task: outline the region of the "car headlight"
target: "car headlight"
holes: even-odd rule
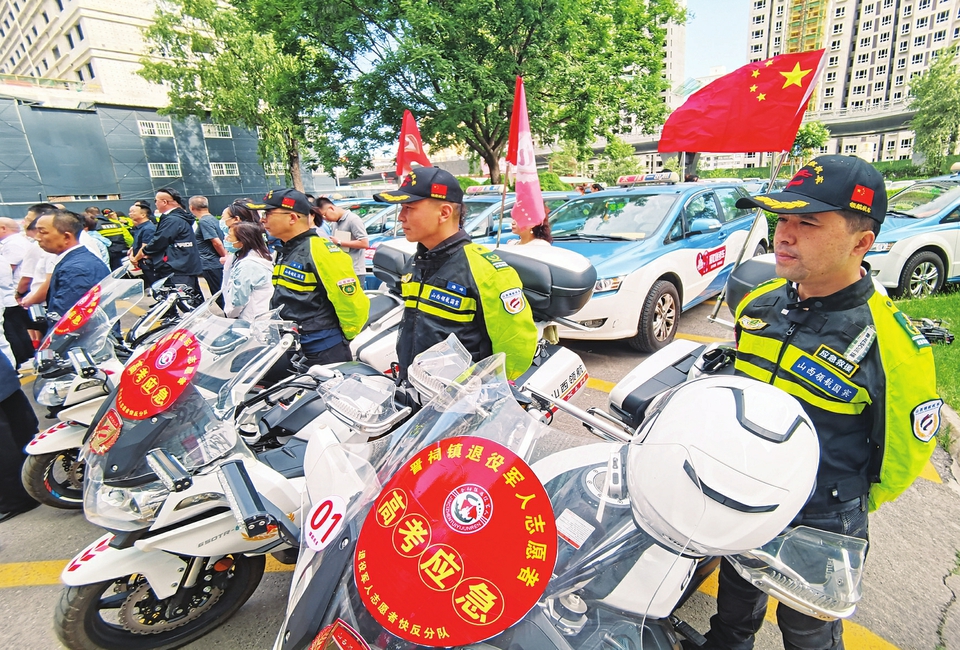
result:
[[[76,375],[72,373],[55,378],[42,378],[37,381],[34,387],[34,398],[37,403],[44,406],[52,407],[61,406],[64,402],[72,384],[76,378]]]
[[[595,284],[594,293],[613,292],[618,291],[625,276],[617,276],[615,277],[598,279]]]
[[[880,252],[886,252],[890,251],[897,242],[876,242],[871,248],[869,252],[877,253]]]

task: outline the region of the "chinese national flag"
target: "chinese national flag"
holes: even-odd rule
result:
[[[820,77],[825,60],[822,50],[785,54],[747,65],[712,82],[689,97],[685,103],[670,115],[664,126],[658,148],[659,152],[767,152],[788,151],[792,146],[814,86]]]
[[[403,116],[396,162],[396,175],[399,183],[403,176],[411,172],[411,163],[416,162],[423,166],[432,166],[424,151],[420,134],[415,119],[409,110],[405,110]]]
[[[515,166],[515,188],[516,200],[511,216],[522,230],[538,225],[544,221],[546,215],[536,165],[535,154],[529,122],[523,80],[519,75],[516,80],[515,93],[506,161]]]

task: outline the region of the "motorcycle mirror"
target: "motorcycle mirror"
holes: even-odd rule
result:
[[[158,477],[163,485],[172,492],[181,492],[188,489],[192,486],[192,479],[189,473],[176,457],[166,450],[157,448],[148,452],[145,457],[149,467]]]
[[[97,373],[97,367],[86,351],[87,350],[78,347],[70,349],[67,353],[67,356],[74,368],[78,376],[85,378],[89,378],[94,377]]]

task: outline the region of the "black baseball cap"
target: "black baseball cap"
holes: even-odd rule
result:
[[[266,210],[278,208],[285,208],[297,213],[304,215],[309,215],[312,207],[305,194],[297,190],[290,188],[272,190],[264,197],[263,202],[258,204],[250,202],[244,203],[246,208],[260,210]]]
[[[799,170],[782,191],[739,199],[735,206],[739,208],[757,207],[778,214],[804,214],[842,210],[870,217],[879,223],[883,223],[887,208],[887,199],[885,185],[881,174],[870,164],[856,156],[827,155],[816,158]]]
[[[442,169],[434,167],[418,167],[407,175],[398,190],[374,195],[374,199],[379,202],[395,204],[412,202],[430,198],[456,203],[461,203],[463,199],[463,191],[457,179],[450,173]]]

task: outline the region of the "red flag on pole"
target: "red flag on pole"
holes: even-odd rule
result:
[[[403,116],[396,162],[396,175],[399,183],[401,178],[411,171],[411,163],[416,162],[423,166],[432,166],[424,151],[420,134],[415,119],[409,110],[405,110]]]
[[[536,166],[532,135],[530,129],[522,77],[517,76],[515,94],[506,160],[516,168],[515,177],[515,185],[516,201],[511,216],[522,230],[542,223],[546,215]]]
[[[689,97],[684,104],[670,115],[664,126],[658,148],[659,152],[765,152],[788,151],[792,146],[814,86],[819,78],[825,62],[823,49],[814,51],[784,54],[762,61],[751,63],[715,80]]]

